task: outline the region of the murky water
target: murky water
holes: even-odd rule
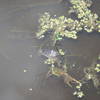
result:
[[[37,29],[39,15],[44,12],[47,11],[51,12],[51,14],[57,14],[57,16],[62,15],[62,14],[66,15],[67,8],[68,4],[66,3],[62,3],[58,2],[61,0],[1,0],[0,3],[0,100],[78,100],[71,94],[72,90],[68,87],[65,88],[64,83],[60,80],[56,78],[52,78],[46,79],[45,75],[48,69],[48,67],[47,66],[43,64],[42,59],[38,53],[37,50],[37,46],[40,44],[34,39],[34,35]],[[88,34],[88,35],[84,33],[81,34],[79,39],[75,40],[67,39],[66,45],[66,49],[72,53],[78,55],[82,55],[82,57],[74,58],[69,58],[69,59],[73,65],[74,62],[77,66],[86,66],[90,64],[95,57],[97,57],[98,53],[100,53],[100,36],[99,34],[94,32],[93,34]],[[92,89],[87,96],[84,100],[99,100],[100,96],[96,95],[95,91],[96,90]],[[100,0],[93,0],[95,5],[91,8],[95,11],[100,15],[99,9],[100,10],[99,4],[100,6]],[[77,75],[80,74],[78,71]]]

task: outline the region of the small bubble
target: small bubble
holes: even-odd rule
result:
[[[29,55],[30,58],[34,57],[32,56],[34,55]]]
[[[32,91],[34,89],[30,88],[29,87],[29,91]]]
[[[25,70],[24,68],[24,72],[27,72],[26,68]]]
[[[77,65],[74,64],[71,66],[75,67]]]

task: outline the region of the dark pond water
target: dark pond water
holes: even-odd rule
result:
[[[68,4],[66,3],[60,3],[60,0],[0,0],[0,100],[78,100],[71,94],[72,90],[68,87],[65,88],[64,83],[60,80],[56,78],[52,78],[46,79],[45,77],[46,71],[47,73],[48,68],[47,66],[43,64],[42,60],[43,60],[40,56],[37,51],[38,50],[36,46],[40,44],[34,39],[34,35],[37,29],[38,23],[39,14],[44,13],[42,12],[48,11],[52,13],[53,14],[57,14],[57,16],[65,14],[68,9]],[[93,34],[81,34],[79,39],[74,41],[70,39],[66,40],[66,49],[72,53],[73,54],[77,55],[81,55],[83,56],[76,59],[77,58],[71,58],[71,60],[70,60],[72,64],[74,63],[78,66],[86,66],[90,64],[91,64],[92,60],[100,53],[100,34],[94,32]],[[100,96],[95,94],[95,89],[91,89],[87,91],[89,93],[86,98],[82,99],[85,100],[99,100]],[[100,16],[100,0],[92,0],[94,1],[94,5],[92,8],[92,10],[97,12]],[[76,76],[80,74],[78,71],[77,74],[73,71],[73,72]]]

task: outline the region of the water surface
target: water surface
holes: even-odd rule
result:
[[[66,3],[60,3],[59,0],[1,0],[0,3],[0,99],[3,100],[67,100],[78,100],[73,96],[72,95],[72,90],[68,87],[65,88],[65,86],[62,80],[56,78],[52,78],[46,79],[45,77],[46,71],[47,73],[48,67],[42,63],[43,59],[40,56],[37,51],[38,48],[35,47],[39,45],[39,43],[34,39],[34,35],[37,29],[39,15],[46,11],[52,12],[50,13],[53,14],[57,14],[57,16],[64,15],[66,15],[66,13],[68,9],[68,4]],[[93,34],[89,34],[83,33],[81,34],[79,39],[77,40],[66,39],[66,44],[61,44],[67,47],[64,47],[72,53],[72,54],[81,55],[83,56],[81,57],[75,58],[69,58],[69,61],[73,64],[74,62],[77,66],[81,66],[83,67],[89,65],[95,57],[97,57],[98,53],[100,53],[100,36],[98,33],[94,32]],[[99,100],[100,96],[96,95],[95,91],[94,89],[90,90],[91,91],[85,100]],[[100,11],[99,13],[100,8],[99,6],[100,2],[99,0],[95,0],[94,5],[92,8],[95,11],[100,15]],[[73,72],[76,76],[80,74],[78,71],[77,74],[73,71]],[[28,70],[25,73],[24,70]],[[32,87],[32,92],[31,90]]]

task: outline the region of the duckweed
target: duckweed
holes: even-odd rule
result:
[[[65,37],[75,39],[77,39],[78,35],[76,34],[78,33],[83,30],[84,30],[89,33],[90,33],[95,30],[98,30],[96,31],[100,32],[100,21],[98,20],[99,18],[97,14],[92,12],[89,8],[91,6],[92,2],[89,0],[70,0],[71,5],[72,3],[72,8],[71,6],[69,12],[76,13],[78,20],[70,18],[68,18],[64,16],[55,17],[51,17],[50,13],[49,12],[45,12],[40,18],[39,20],[39,24],[40,24],[38,32],[37,31],[36,36],[40,39],[45,37],[45,34],[49,33],[48,32],[48,30],[52,30],[53,40],[56,41],[62,40],[64,36]]]

